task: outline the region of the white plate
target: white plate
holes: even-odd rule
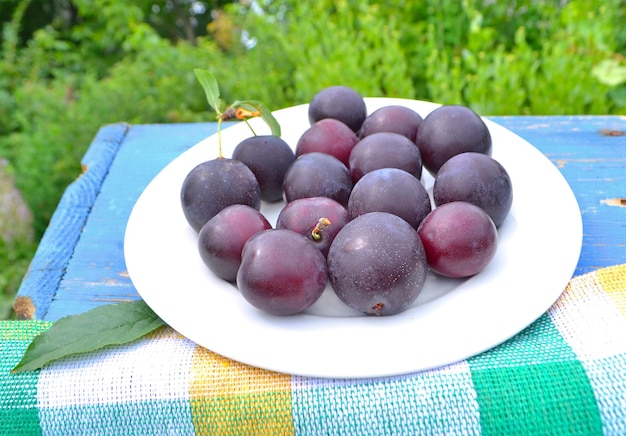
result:
[[[509,171],[514,191],[512,211],[499,229],[499,246],[496,256],[486,269],[472,278],[464,280],[446,279],[429,275],[423,291],[411,308],[400,314],[387,317],[371,317],[359,314],[344,306],[329,287],[318,302],[303,314],[285,317],[268,315],[249,305],[234,286],[218,279],[203,265],[196,248],[196,235],[186,222],[180,207],[180,188],[187,173],[199,163],[217,157],[217,136],[211,136],[180,155],[155,177],[139,198],[129,218],[125,238],[125,259],[130,276],[139,294],[162,319],[179,332],[198,344],[234,360],[266,369],[298,375],[343,378],[356,378],[399,375],[441,366],[459,361],[496,346],[522,330],[546,311],[560,295],[574,272],[582,246],[582,222],[577,202],[568,184],[554,165],[540,152],[524,140],[501,126],[486,120],[493,139],[493,156]],[[283,130],[283,138],[294,148],[300,135],[308,128],[307,104],[274,112]],[[368,97],[366,101],[369,112],[386,105],[402,103],[424,116],[439,105],[420,101]],[[222,131],[224,155],[229,157],[237,143],[251,135],[247,125],[241,123]],[[264,204],[262,210],[273,224],[281,206]],[[268,134],[269,130],[261,120],[254,119],[253,124],[258,134]],[[432,188],[433,179],[425,171],[423,183]]]

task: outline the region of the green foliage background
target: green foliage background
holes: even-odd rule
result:
[[[0,156],[8,160],[18,188],[35,215],[35,240],[0,241],[0,319],[9,316],[11,299],[65,187],[80,174],[80,159],[100,126],[113,122],[156,123],[212,121],[205,98],[193,74],[193,67],[208,68],[218,78],[225,100],[258,99],[274,109],[305,103],[324,86],[344,83],[366,96],[391,96],[467,105],[483,115],[624,114],[626,103],[626,0],[519,0],[507,3],[484,0],[428,0],[422,1],[358,0],[316,1],[278,0],[193,2],[189,0],[135,0],[124,2],[109,0],[0,0]]]

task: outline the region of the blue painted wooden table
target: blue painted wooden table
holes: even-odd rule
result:
[[[42,240],[18,294],[15,306],[18,317],[29,319],[55,320],[67,315],[80,313],[99,305],[139,298],[126,270],[123,252],[123,244],[126,222],[137,198],[155,175],[172,160],[184,151],[216,131],[216,123],[149,125],[114,124],[101,128],[83,159],[84,172],[66,191]],[[545,154],[563,174],[575,193],[582,214],[584,235],[582,251],[575,276],[604,267],[626,262],[626,117],[612,116],[494,117],[489,118],[521,136]],[[528,168],[530,178],[534,169]]]
[[[626,194],[626,117],[599,116],[595,117],[494,117],[490,119],[518,134],[543,152],[567,179],[578,201],[583,222],[583,244],[575,276],[554,305],[523,331],[502,344],[458,363],[407,375],[362,379],[324,379],[277,373],[242,364],[197,345],[168,327],[133,342],[63,359],[34,372],[10,374],[33,336],[55,324],[38,320],[55,321],[67,315],[78,314],[96,306],[140,298],[128,274],[124,258],[124,239],[127,220],[137,199],[156,174],[177,156],[216,131],[216,123],[160,125],[111,125],[101,128],[83,159],[84,173],[66,190],[15,300],[16,313],[25,321],[0,321],[0,434],[251,434],[309,435],[314,434],[439,434],[512,435],[545,434],[626,435]],[[397,343],[410,347],[410,339],[402,337]],[[548,214],[551,210],[536,210],[536,214]],[[527,177],[536,177],[531,166]],[[291,352],[290,342],[283,351]]]

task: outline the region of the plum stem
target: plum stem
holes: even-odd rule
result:
[[[322,237],[321,231],[325,228],[331,224],[331,222],[328,218],[324,217],[323,217],[318,220],[318,221],[311,233],[312,236],[315,241],[319,241]]]
[[[217,128],[218,140],[218,159],[222,159],[223,158],[222,147],[221,126],[222,120],[219,116],[218,119],[218,124]]]
[[[248,121],[248,119],[244,119],[244,121],[247,125],[251,131],[254,136],[257,136],[256,132],[254,130]]]

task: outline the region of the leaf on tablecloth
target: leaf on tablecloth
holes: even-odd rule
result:
[[[46,331],[37,336],[27,348],[20,362],[12,369],[12,373],[27,371],[38,369],[51,362],[67,356],[93,351],[109,345],[117,345],[127,343],[137,339],[165,324],[148,306],[143,300],[101,306],[81,314],[64,317],[56,322]]]

